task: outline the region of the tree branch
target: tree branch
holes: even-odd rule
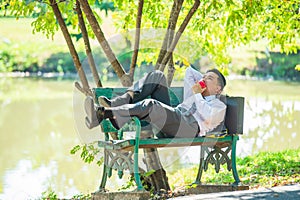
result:
[[[129,86],[132,84],[132,80],[128,76],[116,57],[111,48],[105,37],[103,32],[99,25],[98,21],[94,15],[92,10],[87,0],[79,0],[82,9],[85,14],[98,41],[112,66],[112,67],[121,81],[122,85],[125,86]]]
[[[192,17],[198,8],[200,4],[200,0],[195,0],[194,5],[192,7],[184,20],[181,25],[177,32],[173,41],[164,58],[162,62],[160,67],[159,68],[160,71],[164,71],[165,66],[168,62],[172,53],[174,50],[181,36],[189,22]]]
[[[60,11],[58,5],[55,0],[50,0],[50,4],[52,8],[62,32],[67,44],[71,55],[75,66],[81,81],[83,85],[82,92],[83,90],[86,95],[91,95],[92,93],[89,86],[87,79],[82,67],[79,57],[72,40],[66,25],[63,19]]]
[[[80,4],[78,0],[76,0],[76,5],[75,10],[77,13],[79,24],[80,29],[81,31],[85,46],[86,54],[88,58],[88,60],[89,66],[92,72],[93,76],[95,82],[97,87],[102,87],[102,83],[101,82],[96,68],[95,63],[91,49],[87,31],[82,13],[80,6]]]
[[[174,35],[176,26],[181,8],[184,0],[174,0],[174,2],[170,13],[167,31],[165,35],[161,49],[159,54],[158,59],[155,66],[155,69],[159,69],[159,67],[166,53],[172,42]]]
[[[141,25],[142,13],[144,2],[144,0],[139,0],[137,16],[136,21],[135,41],[133,54],[132,57],[130,68],[129,75],[133,81],[134,72],[136,65],[138,54],[139,49],[140,37]]]

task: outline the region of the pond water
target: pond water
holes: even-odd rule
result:
[[[102,166],[100,169],[96,164],[85,164],[80,158],[79,154],[71,155],[70,150],[76,145],[89,140],[96,140],[103,137],[98,130],[88,130],[84,125],[83,102],[84,96],[74,90],[73,81],[61,80],[59,81],[23,78],[0,78],[0,85],[0,163],[0,199],[37,199],[41,197],[42,192],[52,189],[60,198],[69,198],[77,194],[86,194],[96,191],[100,182]],[[300,83],[245,80],[229,80],[225,93],[231,95],[246,96],[245,107],[244,132],[238,143],[237,152],[240,157],[263,151],[278,151],[286,149],[300,148]],[[174,171],[174,166],[181,166],[187,163],[197,163],[200,156],[195,156],[195,151],[199,151],[199,147],[171,149],[172,151],[163,149],[160,153],[162,162],[168,172]],[[115,177],[113,183],[108,185],[109,188],[115,189],[123,184]]]

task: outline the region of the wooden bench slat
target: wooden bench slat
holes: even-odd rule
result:
[[[135,144],[135,140],[131,139],[132,140],[118,140],[102,141],[98,141],[98,146],[101,147],[105,148],[106,149],[113,150],[117,150],[126,149],[134,146]]]
[[[226,137],[216,138],[201,137],[193,138],[165,138],[161,139],[153,138],[140,139],[139,142],[139,148],[152,148],[169,147],[173,147],[194,146],[200,146],[198,145],[206,146],[223,145],[231,142],[232,140],[232,136],[224,136]],[[107,149],[113,150],[117,150],[126,149],[133,147],[135,144],[135,139],[129,139],[125,140],[119,140],[103,141],[99,141],[98,143],[99,147],[103,147]]]

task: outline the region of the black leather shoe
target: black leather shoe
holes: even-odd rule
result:
[[[85,123],[88,128],[91,129],[99,125],[102,121],[104,117],[103,114],[104,108],[102,107],[97,107],[95,106],[93,98],[89,96],[87,96],[85,100],[84,106],[86,114],[87,115],[85,119]]]
[[[158,138],[172,138],[168,136],[164,133],[160,131],[156,134],[157,139]]]

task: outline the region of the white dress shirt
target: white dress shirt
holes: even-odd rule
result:
[[[201,93],[194,94],[192,90],[192,86],[198,81],[202,79],[203,75],[198,71],[190,67],[188,67],[185,74],[184,83],[184,97],[183,101],[179,106],[185,109],[195,118],[198,123],[200,130],[198,136],[205,136],[207,132],[211,131],[224,121],[226,109],[226,105],[214,95],[203,97]]]

